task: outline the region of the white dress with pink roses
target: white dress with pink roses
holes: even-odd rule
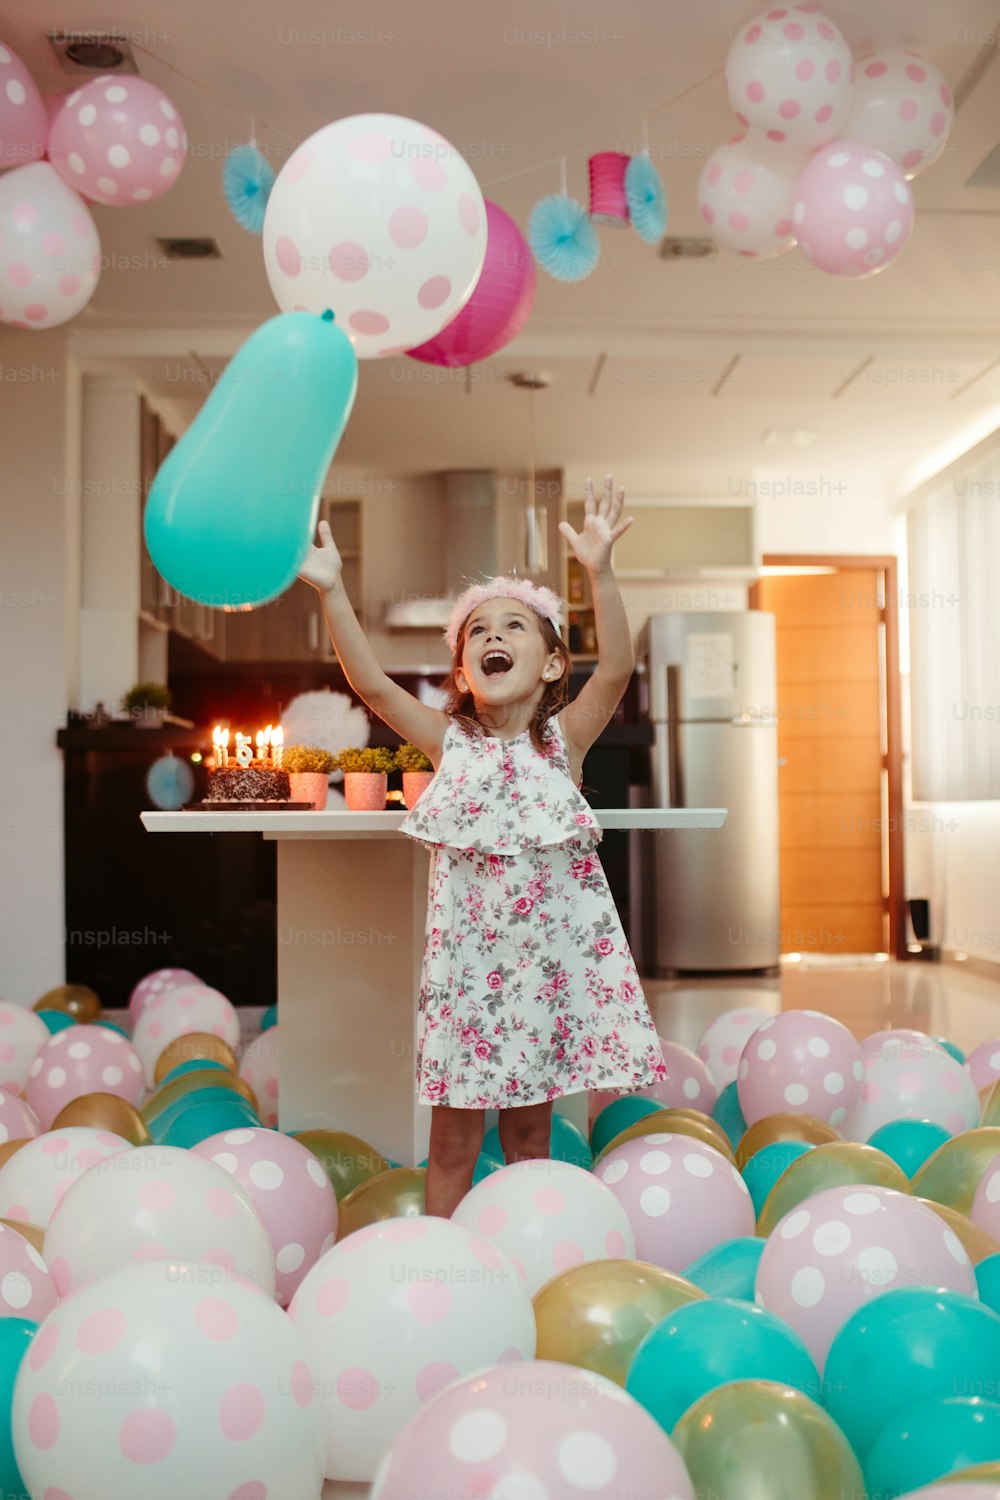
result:
[[[419,1099],[455,1107],[490,1108],[532,1104],[585,1089],[634,1092],[664,1079],[661,1048],[596,848],[602,833],[588,804],[571,780],[563,732],[552,720],[546,756],[534,750],[528,732],[507,741],[448,724],[439,771],[400,828],[429,847],[431,856],[425,949],[419,1002],[417,1076]]]

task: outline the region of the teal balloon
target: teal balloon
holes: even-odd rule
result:
[[[265,1011],[261,1021],[261,1032],[268,1030],[277,1024],[278,1018],[278,1008],[276,1003]]]
[[[304,311],[278,314],[256,330],[233,357],[193,423],[167,457],[153,480],[145,512],[145,538],[153,563],[166,581],[189,599],[219,608],[241,608],[265,603],[283,593],[296,578],[317,529],[321,487],[353,405],[357,384],[357,360],[349,338],[331,321]]]
[[[957,1061],[961,1064],[964,1064],[966,1060],[966,1054],[953,1042],[943,1037],[937,1037],[933,1039]]]
[[[823,1405],[848,1438],[863,1467],[882,1429],[901,1413],[922,1402],[985,1391],[995,1392],[1000,1374],[1000,1315],[979,1301],[952,1291],[919,1287],[901,1287],[872,1298],[850,1316],[834,1338],[825,1364]]]
[[[595,1118],[590,1134],[590,1145],[594,1155],[598,1154],[620,1133],[638,1120],[663,1109],[662,1103],[638,1096],[624,1096],[609,1103]]]
[[[984,1258],[974,1267],[980,1300],[1000,1315],[1000,1251]]]
[[[196,1094],[188,1096],[189,1103],[170,1122],[159,1143],[172,1147],[190,1148],[211,1136],[230,1129],[262,1128],[262,1122],[245,1100],[229,1091],[218,1091],[226,1094],[225,1099],[205,1099]],[[172,1114],[171,1109],[164,1114]]]
[[[799,1141],[783,1141],[770,1144],[759,1151],[746,1163],[742,1170],[743,1179],[752,1199],[755,1216],[759,1216],[764,1203],[774,1184],[792,1162],[813,1148],[810,1143]]]
[[[168,1083],[190,1072],[208,1069],[215,1069],[226,1071],[225,1065],[217,1060],[207,1059],[189,1059],[176,1065],[168,1073],[164,1075],[157,1087],[162,1089]]]
[[[942,1145],[951,1138],[949,1132],[942,1126],[930,1120],[899,1119],[887,1123],[876,1130],[869,1139],[867,1144],[881,1151],[892,1159],[908,1177],[912,1178],[927,1159]]]
[[[685,1411],[706,1393],[732,1381],[762,1379],[789,1385],[816,1399],[821,1385],[819,1373],[802,1339],[772,1313],[742,1301],[705,1299],[684,1304],[657,1325],[641,1342],[629,1366],[625,1388],[669,1434]]]
[[[562,1115],[553,1111],[550,1134],[550,1154],[553,1159],[570,1162],[588,1171],[593,1167],[593,1153],[580,1129]],[[504,1154],[500,1143],[498,1127],[494,1126],[486,1135],[481,1149],[484,1154],[500,1161],[504,1161]]]
[[[712,1117],[726,1132],[732,1146],[736,1148],[747,1128],[747,1124],[740,1105],[737,1092],[737,1084],[734,1080],[721,1091],[712,1111]]]
[[[258,1127],[261,1122],[246,1099],[231,1089],[205,1087],[194,1091],[176,1100],[153,1119],[147,1122],[153,1144],[179,1145],[179,1140],[169,1138],[175,1124],[188,1109],[204,1105],[220,1110],[222,1106],[231,1102],[237,1107],[246,1111],[251,1118],[245,1122]],[[219,1130],[228,1127],[219,1125]]]
[[[128,1040],[131,1040],[128,1031],[118,1024],[102,1018],[96,1020],[90,1024],[95,1024],[116,1032]]]
[[[682,1274],[684,1278],[700,1288],[713,1298],[732,1299],[753,1303],[757,1268],[766,1243],[763,1238],[741,1237],[715,1245],[685,1269]]]
[[[55,1034],[71,1026],[78,1025],[76,1018],[65,1012],[47,1009],[43,1009],[35,1013],[43,1020],[51,1034]]]
[[[921,1403],[894,1417],[877,1437],[863,1469],[868,1495],[889,1498],[920,1489],[947,1474],[978,1464],[1000,1459],[1000,1403],[967,1396]],[[996,1380],[990,1389],[996,1391]]]
[[[1,1317],[0,1322],[0,1495],[6,1500],[28,1500],[28,1494],[17,1465],[13,1446],[11,1426],[11,1411],[15,1379],[22,1360],[39,1325],[33,1321],[16,1317]]]

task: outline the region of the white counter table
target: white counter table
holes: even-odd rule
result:
[[[319,1127],[349,1131],[406,1166],[425,1157],[431,1108],[416,1102],[414,1081],[416,1021],[428,881],[428,851],[398,831],[404,812],[143,812],[142,824],[153,834],[256,832],[277,842],[278,998],[280,1010],[279,1079],[280,1128],[285,1131]],[[603,829],[646,829],[652,837],[676,829],[715,829],[725,823],[726,809],[600,809],[596,814]],[[565,1111],[584,1128],[586,1124],[586,1097],[580,1093],[565,1100]]]

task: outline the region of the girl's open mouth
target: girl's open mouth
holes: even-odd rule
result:
[[[485,654],[482,660],[482,668],[484,675],[488,676],[508,672],[513,666],[512,658],[503,650],[491,650]]]

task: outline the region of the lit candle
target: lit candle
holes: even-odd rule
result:
[[[221,769],[221,737],[222,735],[221,726],[216,726],[212,734],[213,758],[214,769]]]
[[[230,732],[227,726],[221,737],[222,759],[222,769],[228,768],[228,748],[230,736]]]
[[[273,769],[272,725],[269,722],[264,732],[264,765]]]
[[[272,765],[274,769],[279,770],[282,768],[283,744],[283,730],[281,724],[273,729],[272,738]]]
[[[267,750],[264,733],[258,730],[256,737],[257,759],[261,768],[266,770],[267,766]]]
[[[251,765],[253,758],[253,750],[249,735],[236,732],[236,759],[240,767],[247,768]]]

